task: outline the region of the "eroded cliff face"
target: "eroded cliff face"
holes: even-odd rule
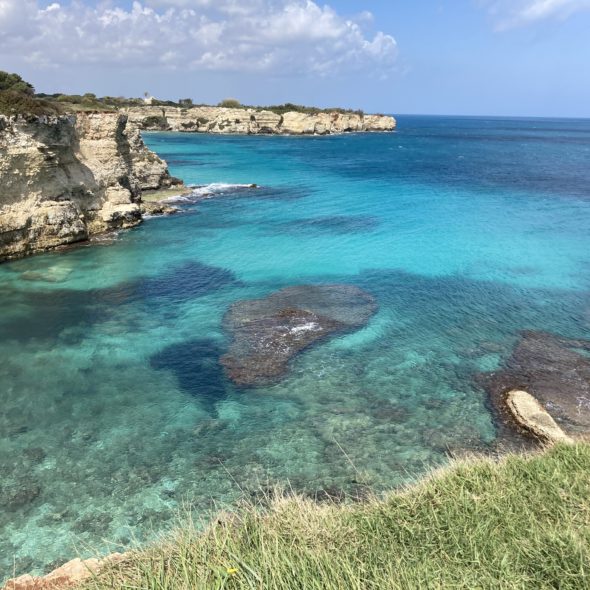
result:
[[[328,113],[308,114],[297,112],[287,112],[283,116],[267,110],[237,109],[218,107],[198,107],[186,108],[153,106],[131,108],[126,111],[132,123],[143,129],[226,134],[312,134],[321,135],[338,133],[372,131],[392,131],[397,124],[392,116],[376,115],[361,115],[353,113]]]
[[[139,203],[142,189],[167,187],[173,182],[163,161],[146,147],[137,128],[128,125],[128,117],[119,113],[100,113],[52,117],[25,118],[21,117],[0,117],[0,261],[87,239],[93,234],[119,228],[130,227],[142,221]]]

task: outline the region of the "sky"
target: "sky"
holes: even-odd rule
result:
[[[214,104],[229,96],[247,104],[265,105],[289,102],[327,107],[334,106],[361,108],[368,112],[467,115],[590,117],[590,0],[324,0],[0,0],[0,70],[15,71],[34,84],[38,92],[94,93],[100,96],[142,96],[145,92],[162,99],[192,98],[197,103]]]

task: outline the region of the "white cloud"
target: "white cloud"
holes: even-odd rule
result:
[[[94,6],[88,6],[76,0],[69,2],[54,2],[45,8],[36,0],[0,0],[0,55],[22,55],[29,62],[46,66],[57,66],[73,64],[99,64],[109,66],[138,66],[217,71],[247,71],[278,74],[306,73],[327,74],[343,69],[361,68],[380,75],[392,68],[398,48],[393,37],[381,31],[369,36],[362,27],[369,21],[366,14],[357,22],[345,19],[329,6],[321,6],[310,0],[155,0],[135,1],[129,9],[116,0]]]
[[[506,29],[521,26],[548,19],[557,19],[564,20],[575,13],[586,10],[590,10],[590,0],[488,0],[484,2],[497,22],[497,29]]]

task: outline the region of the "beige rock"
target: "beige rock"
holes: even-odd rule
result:
[[[566,435],[543,406],[539,403],[537,399],[527,392],[520,390],[511,390],[506,397],[506,404],[517,423],[540,439],[547,442],[572,442],[572,439]]]
[[[143,202],[141,206],[141,211],[143,215],[164,216],[174,214],[180,211],[175,207],[171,206],[165,203],[154,201],[156,202]]]
[[[130,227],[142,221],[139,203],[142,189],[168,187],[172,182],[165,163],[145,146],[137,128],[128,126],[128,116],[117,113],[81,113],[74,116],[25,118],[0,116],[0,260],[53,248],[57,246],[88,239],[90,235],[118,228]]]
[[[102,559],[93,558],[85,560],[77,558],[70,561],[45,576],[34,577],[28,574],[9,580],[2,590],[59,590],[73,587],[97,573],[102,568],[107,565],[117,563],[121,561],[126,557],[125,553],[114,553]]]
[[[364,127],[366,131],[390,131],[395,128],[395,119],[392,126],[392,120],[394,118],[381,115],[365,115],[364,120]]]
[[[205,106],[188,108],[170,107],[134,107],[127,110],[130,122],[135,126],[143,129],[224,134],[327,134],[366,131],[390,131],[395,129],[396,123],[394,117],[379,115],[363,115],[352,113],[327,113],[309,114],[297,112],[288,112],[281,116],[270,111],[250,109],[237,109]]]

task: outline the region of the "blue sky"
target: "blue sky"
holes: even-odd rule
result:
[[[590,0],[336,0],[143,0],[136,2],[129,0],[0,0],[0,69],[19,71],[41,91],[140,96],[145,91],[162,98],[192,97],[196,102],[215,103],[226,97],[235,97],[248,104],[274,104],[288,101],[323,106],[345,106],[380,112],[409,113],[590,117]]]

